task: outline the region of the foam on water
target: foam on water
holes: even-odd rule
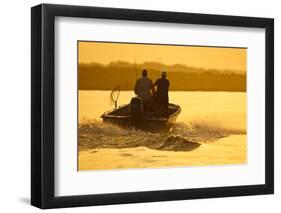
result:
[[[79,124],[79,149],[102,148],[128,148],[144,146],[151,149],[171,151],[190,151],[199,147],[203,143],[207,143],[215,141],[221,138],[226,137],[231,134],[246,134],[246,130],[231,128],[226,128],[217,123],[205,121],[194,121],[187,123],[181,122],[177,123],[171,128],[169,132],[155,133],[146,132],[132,128],[123,128],[115,125],[94,120],[85,120]]]

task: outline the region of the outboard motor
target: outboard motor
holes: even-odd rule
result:
[[[142,116],[143,110],[143,100],[139,97],[133,97],[130,102],[129,112],[133,118],[140,118]]]

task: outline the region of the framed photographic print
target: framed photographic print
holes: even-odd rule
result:
[[[31,8],[31,59],[32,120],[31,159],[31,204],[41,208],[51,208],[145,202],[267,194],[273,193],[274,189],[274,27],[274,20],[269,18],[244,17],[170,12],[43,4]]]

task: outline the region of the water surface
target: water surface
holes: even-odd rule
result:
[[[133,129],[124,129],[117,126],[102,123],[100,116],[106,111],[110,110],[114,107],[110,102],[110,91],[79,91],[79,170],[111,169],[122,168],[153,168],[167,166],[184,166],[238,164],[246,162],[246,93],[236,92],[179,92],[173,91],[169,93],[170,102],[181,106],[182,111],[178,118],[177,122],[169,133],[149,133]],[[134,95],[132,91],[121,91],[120,96],[118,101],[118,105],[127,104]]]

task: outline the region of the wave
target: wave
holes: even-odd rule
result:
[[[220,124],[208,121],[194,121],[187,123],[181,122],[177,123],[171,128],[169,132],[157,133],[152,133],[139,130],[132,128],[123,128],[115,125],[94,120],[85,120],[79,124],[79,149],[115,148],[130,148],[142,146],[152,149],[170,151],[190,151],[196,149],[203,143],[207,143],[215,141],[221,138],[226,137],[231,134],[246,134],[245,130],[230,128],[226,128],[221,125]]]
[[[175,134],[178,134],[182,136],[190,137],[194,137],[198,140],[202,142],[211,142],[217,139],[231,135],[244,134],[246,134],[246,130],[232,127],[226,127],[222,124],[218,122],[211,121],[205,120],[196,120],[188,123],[180,122],[175,124],[172,129],[171,132]]]

